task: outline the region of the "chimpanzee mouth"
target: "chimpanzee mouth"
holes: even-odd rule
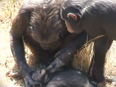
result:
[[[42,49],[46,50],[50,49],[50,46],[47,44],[41,44],[39,45],[43,48]]]

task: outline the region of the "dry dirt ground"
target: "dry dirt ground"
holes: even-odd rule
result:
[[[1,44],[0,49],[0,87],[24,87],[24,85],[22,81],[23,80],[15,80],[8,77],[6,77],[6,72],[10,70],[10,68],[11,70],[14,64],[14,62],[10,49],[10,42],[9,44],[10,39],[8,38],[10,38],[9,33],[11,26],[12,21],[16,14],[21,4],[21,2],[24,0],[0,0],[0,46]],[[105,76],[109,78],[113,78],[115,80],[112,83],[107,83],[107,87],[116,87],[116,79],[115,79],[116,77],[116,51],[115,47],[116,49],[116,43],[115,41],[112,45],[112,46],[107,55],[107,59],[105,67]]]

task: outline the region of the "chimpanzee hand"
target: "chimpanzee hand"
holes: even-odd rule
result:
[[[58,70],[61,66],[65,65],[60,59],[56,58],[47,68],[46,70],[50,73],[53,73]]]
[[[47,84],[50,80],[52,76],[51,74],[44,69],[40,69],[42,70],[38,70],[32,74],[32,79],[36,81],[39,81],[39,86],[42,87],[42,86]]]
[[[56,52],[55,59],[47,68],[47,70],[51,73],[53,73],[61,67],[69,63],[71,57],[73,57],[73,55],[77,52],[75,46],[74,47],[71,43],[67,48],[60,50],[57,54]]]
[[[23,69],[22,71],[24,79],[25,85],[25,87],[32,87],[38,84],[40,83],[38,81],[34,81],[32,78],[32,74],[36,71],[35,70],[30,68],[26,68],[25,70]]]

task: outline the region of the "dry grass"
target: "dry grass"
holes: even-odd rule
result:
[[[12,20],[16,14],[19,8],[20,4],[22,0],[15,0],[17,1],[13,0],[0,0],[0,34],[1,38],[0,43],[1,47],[0,45],[0,87],[23,87],[21,86],[17,86],[16,82],[15,80],[11,80],[11,79],[6,77],[5,74],[8,70],[12,69],[13,65],[14,67],[14,62],[13,58],[11,54],[10,48],[9,37],[10,39],[9,35],[9,31],[11,27]]]
[[[15,16],[19,8],[21,3],[24,0],[0,0],[0,33],[1,39],[0,46],[1,44],[0,49],[0,87],[23,87],[23,83],[22,81],[22,80],[17,80],[11,79],[5,76],[5,74],[8,70],[12,69],[13,65],[14,65],[14,61],[10,50],[9,35],[9,31],[11,27],[12,20]],[[105,68],[105,75],[108,76],[115,76],[116,74],[116,49],[115,51],[116,46],[116,42],[115,41],[112,45],[111,49],[109,51],[107,56],[107,60]],[[79,54],[78,59],[76,58],[75,57],[74,61],[77,61],[73,63],[74,67],[79,68],[83,70],[87,71],[87,69],[89,65],[90,60],[92,51],[89,47],[88,47],[84,49],[80,52],[76,54]],[[114,84],[115,84],[116,84],[116,83],[115,83],[111,84],[107,84],[107,87],[115,87]],[[17,84],[17,82],[18,81],[18,83],[22,83],[22,84]],[[92,47],[91,44],[90,47]],[[82,60],[83,59],[85,60]],[[78,61],[80,62],[77,62]]]

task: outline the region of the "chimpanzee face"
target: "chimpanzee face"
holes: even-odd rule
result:
[[[51,43],[53,43],[59,40],[60,36],[60,32],[61,34],[62,30],[67,29],[63,26],[65,26],[62,20],[60,19],[59,10],[49,11],[45,11],[45,9],[41,12],[37,10],[34,12],[33,13],[31,20],[31,24],[30,28],[31,30],[31,34],[34,40],[35,40],[40,43],[41,47],[44,49],[49,49],[51,45]]]
[[[67,18],[66,14],[67,15],[66,13],[62,11],[63,9],[60,10],[60,15],[62,20],[65,21],[65,26],[66,24],[67,29],[70,33],[74,33],[74,31],[71,26],[68,20],[66,20]]]
[[[51,44],[52,43],[53,43],[59,40],[59,34],[61,31],[61,29],[56,30],[52,29],[47,29],[43,28],[46,29],[44,31],[40,28],[34,27],[36,26],[32,26],[30,27],[31,29],[31,34],[34,40],[36,40],[38,43],[39,41],[39,43],[43,49],[49,49]]]
[[[78,34],[82,32],[83,30],[79,28],[81,19],[81,16],[78,10],[73,7],[65,7],[62,6],[61,10],[60,8],[60,15],[62,20],[65,21],[66,26],[68,31],[71,33],[77,33]],[[65,3],[64,2],[64,4],[65,4]]]

